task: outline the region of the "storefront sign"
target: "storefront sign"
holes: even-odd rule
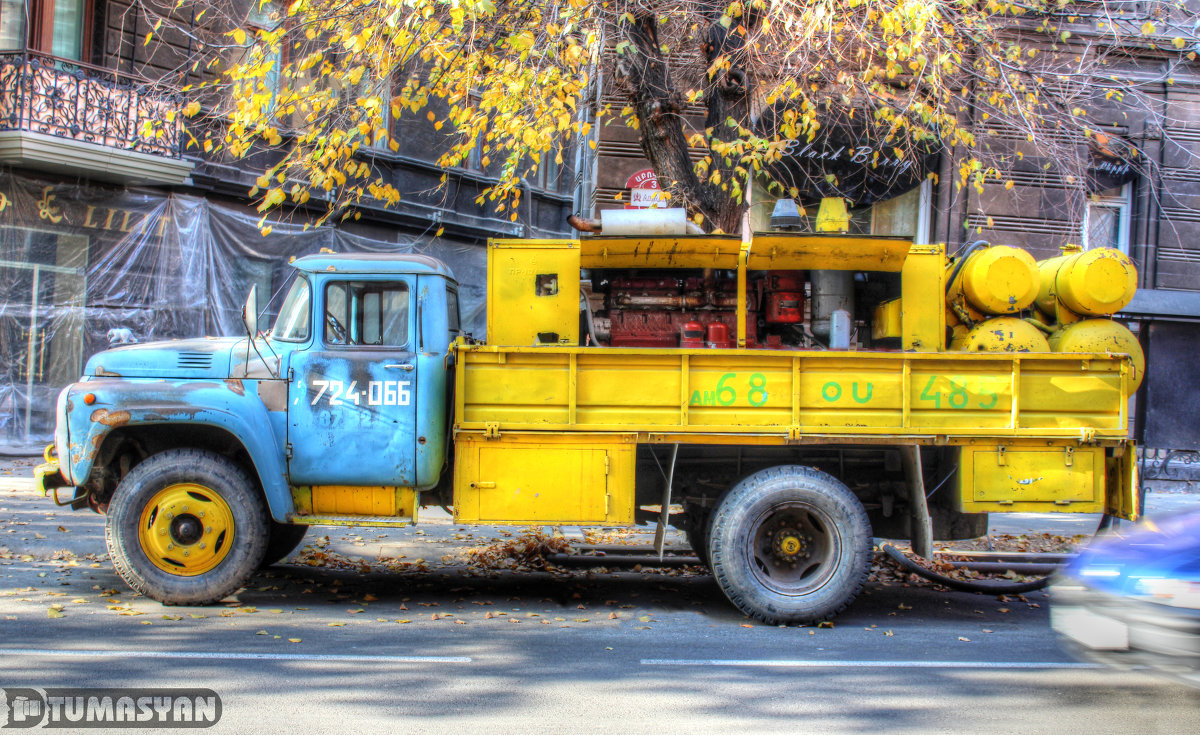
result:
[[[38,197],[33,208],[39,221],[50,224],[78,227],[91,230],[126,233],[141,229],[153,219],[157,219],[154,235],[161,238],[168,224],[169,219],[154,212],[149,213],[125,208],[97,206],[80,202],[72,196],[65,203],[54,186],[45,186],[35,193]],[[12,200],[4,193],[0,193],[0,215],[6,215],[3,220],[10,220],[15,213],[11,211]],[[19,222],[28,226],[32,222]]]
[[[826,197],[840,197],[848,200],[855,206],[865,206],[897,196],[914,188],[935,168],[941,148],[940,142],[935,140],[918,141],[887,137],[888,129],[876,125],[870,110],[831,105],[816,116],[820,126],[812,141],[805,138],[788,141],[778,162],[770,165],[769,172],[787,189],[796,189],[801,200],[814,200]],[[759,133],[769,137],[780,136],[784,118],[792,116],[787,105],[777,105],[766,110],[759,122]]]
[[[652,169],[645,169],[635,173],[628,178],[624,188],[630,189],[630,199],[627,208],[663,208],[667,206],[666,200],[661,197],[659,184],[656,176]]]

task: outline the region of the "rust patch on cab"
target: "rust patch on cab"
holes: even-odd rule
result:
[[[131,416],[130,412],[126,410],[114,411],[111,412],[106,409],[101,408],[94,410],[90,417],[91,421],[97,423],[112,427],[122,426],[129,422]]]

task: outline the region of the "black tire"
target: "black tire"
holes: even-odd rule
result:
[[[269,536],[268,517],[261,493],[242,469],[228,459],[206,450],[181,449],[162,452],[137,465],[119,484],[109,505],[105,531],[107,548],[118,574],[136,591],[165,604],[201,605],[219,601],[243,586],[263,560]],[[172,544],[165,551],[154,544]],[[198,565],[189,570],[187,564]]]
[[[871,560],[871,528],[865,509],[853,493],[840,481],[814,468],[799,466],[779,466],[752,474],[727,491],[713,514],[709,532],[709,565],[722,591],[735,606],[748,615],[770,624],[801,624],[822,621],[840,612],[854,599],[866,580]]]
[[[259,568],[264,568],[274,565],[288,556],[301,544],[309,528],[307,525],[277,523],[273,519],[270,523],[270,535],[265,554]]]

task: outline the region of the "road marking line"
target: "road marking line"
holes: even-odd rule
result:
[[[751,667],[816,668],[896,668],[989,669],[1087,669],[1104,668],[1099,664],[1068,662],[995,662],[973,661],[929,661],[843,660],[776,660],[770,659],[756,660],[714,659],[642,659],[640,664],[650,666],[706,666]]]
[[[21,656],[104,658],[167,658],[233,660],[292,660],[315,661],[395,663],[471,663],[473,658],[453,656],[364,655],[344,654],[302,654],[242,652],[176,651],[140,651],[45,649],[0,649],[0,656]]]

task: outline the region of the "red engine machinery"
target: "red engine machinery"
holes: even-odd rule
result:
[[[737,285],[732,274],[719,271],[707,276],[622,275],[608,280],[597,336],[601,341],[617,347],[639,347],[732,348],[736,346]],[[769,271],[748,284],[746,325],[747,346],[779,349],[797,344],[789,329],[804,322],[804,298],[805,274],[801,271]],[[765,336],[760,329],[760,324],[767,328]]]
[[[705,345],[705,327],[699,322],[691,321],[683,324],[680,339],[679,346],[683,348],[703,348]]]
[[[605,303],[610,345],[630,347],[704,347],[715,340],[723,347],[735,347],[737,328],[736,319],[737,292],[735,279],[718,274],[709,279],[698,277],[654,277],[634,276],[611,278]],[[751,303],[747,319],[747,342],[756,343],[758,312],[756,303]]]
[[[789,271],[771,271],[762,282],[765,300],[764,319],[769,324],[798,324],[803,322],[804,314],[803,303],[804,281],[800,273]]]

